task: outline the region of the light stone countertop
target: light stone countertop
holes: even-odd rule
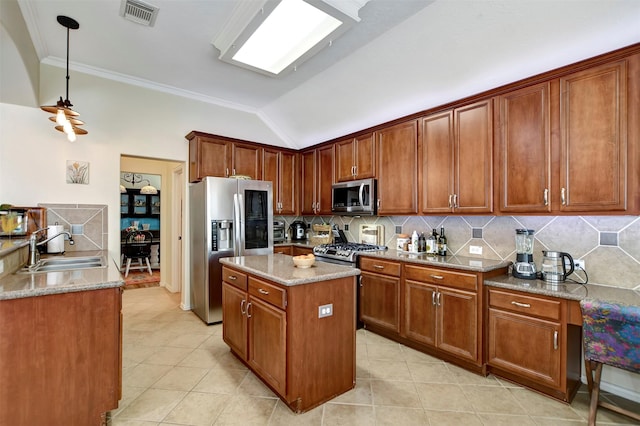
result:
[[[280,254],[270,254],[266,255],[231,257],[221,258],[220,261],[223,265],[227,265],[248,273],[267,279],[286,286],[290,286],[299,285],[347,277],[360,275],[360,270],[356,268],[318,261],[310,268],[298,268],[294,264],[291,256]]]
[[[0,279],[0,301],[5,300],[81,291],[93,290],[123,286],[124,282],[115,261],[109,256],[108,251],[95,250],[97,251],[88,251],[66,252],[63,257],[84,256],[107,256],[107,268],[84,269],[50,272],[30,274],[12,274]]]
[[[432,266],[479,272],[488,272],[511,265],[512,261],[506,261],[480,258],[459,256],[443,256],[431,255],[424,253],[414,253],[404,252],[392,249],[385,250],[387,251],[367,252],[360,252],[361,256],[381,258],[387,260],[394,260]]]

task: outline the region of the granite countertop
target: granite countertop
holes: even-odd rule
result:
[[[28,274],[12,274],[0,279],[0,301],[5,300],[48,295],[53,294],[83,291],[119,287],[124,284],[116,262],[112,260],[107,251],[95,250],[97,251],[88,251],[66,252],[63,257],[84,256],[107,256],[107,268],[84,269]]]
[[[441,256],[431,255],[424,253],[410,253],[391,249],[384,251],[370,252],[362,252],[360,256],[375,257],[390,260],[395,260],[420,264],[438,267],[452,268],[462,270],[466,270],[478,272],[488,272],[497,269],[509,266],[512,262],[508,261],[459,256]]]
[[[28,239],[6,239],[2,238],[0,241],[0,258],[5,256],[16,250],[29,245]]]
[[[492,287],[496,287],[543,295],[579,301],[588,299],[597,300],[635,306],[640,306],[640,291],[615,287],[604,286],[595,284],[581,284],[568,281],[560,283],[552,283],[541,280],[529,280],[521,279],[508,275],[505,275],[484,280],[484,285]]]
[[[270,254],[259,256],[245,256],[221,258],[220,261],[223,265],[234,267],[240,270],[275,282],[287,286],[291,286],[311,283],[359,275],[361,271],[356,268],[317,261],[311,268],[298,268],[294,264],[291,256],[280,254]]]

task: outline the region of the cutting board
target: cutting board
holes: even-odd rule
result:
[[[382,225],[360,224],[360,243],[379,245],[384,245],[384,226]]]

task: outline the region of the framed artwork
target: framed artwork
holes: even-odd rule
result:
[[[66,165],[66,182],[69,184],[89,184],[89,163],[81,161],[73,160],[67,160]]]

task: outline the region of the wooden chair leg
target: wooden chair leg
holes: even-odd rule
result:
[[[592,373],[595,373],[592,379],[592,388],[590,393],[591,397],[589,411],[589,415],[588,426],[596,426],[596,420],[597,410],[599,403],[599,396],[600,390],[601,376],[603,364],[598,362],[592,361],[587,361],[592,364],[589,369],[593,371],[588,372],[587,377],[590,378]],[[593,364],[597,365],[596,366],[594,371],[593,369]]]
[[[131,258],[127,258],[126,265],[125,274],[125,278],[127,277],[130,269],[131,262]]]
[[[150,275],[153,275],[149,259],[149,257],[146,257],[145,259],[147,268]]]

